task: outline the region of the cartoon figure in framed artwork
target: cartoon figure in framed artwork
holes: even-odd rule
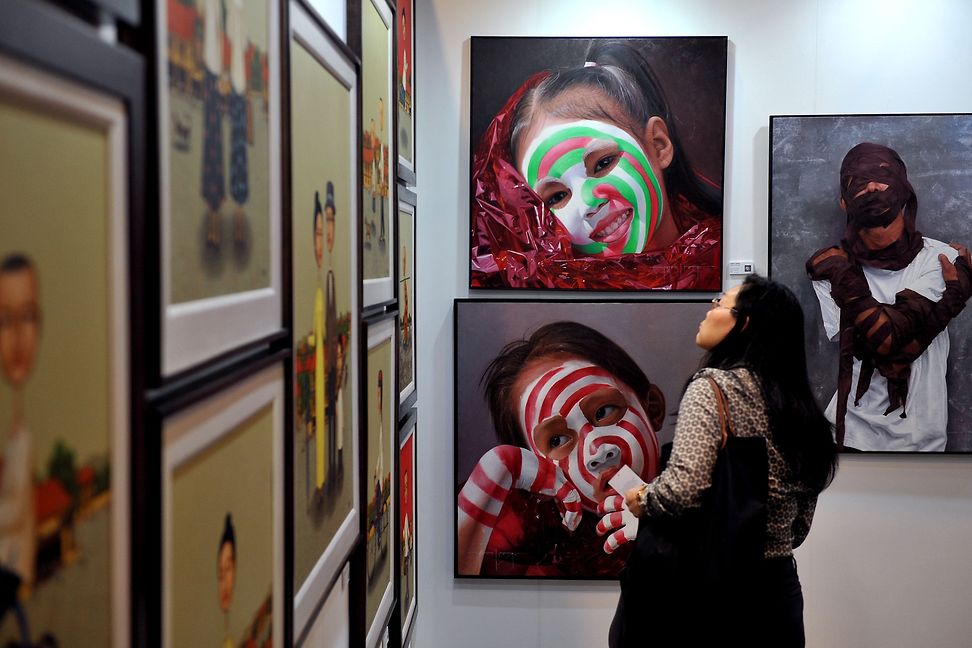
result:
[[[34,462],[32,436],[26,421],[23,392],[34,366],[40,341],[42,315],[39,298],[39,277],[31,259],[23,254],[11,253],[0,260],[0,364],[3,379],[13,390],[13,410],[0,466],[0,618],[10,610],[15,616],[22,640],[29,640],[30,634],[26,614],[19,601],[34,585],[37,542],[35,522],[34,480],[32,473]]]
[[[267,287],[271,277],[271,127],[269,94],[270,76],[269,43],[272,31],[270,3],[263,0],[164,0],[158,14],[164,26],[166,57],[162,82],[168,127],[163,133],[166,191],[163,219],[167,242],[168,304],[177,304]]]
[[[227,513],[224,520],[224,527],[220,539],[217,557],[218,584],[219,604],[224,616],[224,637],[222,648],[235,648],[236,645],[229,631],[229,613],[233,598],[236,576],[237,565],[236,542],[235,531],[232,520],[232,515]]]
[[[385,456],[388,452],[384,438],[385,429],[384,392],[388,387],[385,383],[383,369],[378,369],[376,377],[375,399],[371,401],[373,408],[374,439],[377,445],[372,473],[371,498],[368,507],[368,569],[369,585],[376,584],[387,577],[387,557],[391,488],[391,476],[390,467],[386,469]],[[380,353],[383,357],[391,351],[387,344],[382,344]]]

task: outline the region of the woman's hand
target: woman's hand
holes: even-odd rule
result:
[[[644,508],[641,504],[641,494],[645,486],[633,488],[628,490],[625,495],[625,502],[628,509],[637,517],[642,517],[645,513]]]

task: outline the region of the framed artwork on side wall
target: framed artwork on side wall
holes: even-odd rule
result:
[[[49,5],[13,0],[0,4],[0,314],[0,444],[2,525],[0,529],[0,588],[6,612],[0,624],[0,643],[14,645],[91,645],[121,647],[131,645],[130,506],[131,373],[129,232],[144,218],[139,202],[144,182],[144,64],[135,55],[102,42],[93,29]],[[63,56],[70,51],[85,51],[86,60]]]
[[[727,64],[727,37],[567,38],[474,37],[471,44],[470,189],[470,288],[620,291],[718,291],[721,287]]]
[[[271,336],[281,329],[280,223],[279,3],[266,0],[165,0],[157,3],[157,29],[162,260],[162,373],[167,377],[243,345]]]
[[[395,563],[394,551],[397,490],[393,481],[395,453],[397,449],[395,383],[395,335],[396,321],[393,315],[367,321],[366,370],[364,376],[362,401],[367,404],[362,418],[367,424],[367,471],[364,479],[366,500],[365,621],[366,647],[373,648],[385,633],[392,610],[394,596],[393,567]]]
[[[282,646],[284,618],[283,581],[283,469],[284,373],[277,364],[165,420],[163,427],[163,646],[209,645]]]
[[[320,29],[301,5],[292,2],[290,15],[291,143],[292,269],[294,342],[292,387],[294,487],[293,510],[294,537],[295,637],[299,637],[345,561],[359,535],[358,474],[358,301],[357,80],[354,66],[340,48]]]
[[[398,130],[398,175],[400,180],[408,184],[414,185],[416,180],[415,173],[415,140],[414,85],[415,74],[414,69],[415,62],[414,53],[414,3],[410,0],[398,0],[396,20],[397,66],[395,80],[398,110],[397,116]]]
[[[406,411],[414,401],[417,395],[416,386],[417,366],[415,315],[416,296],[415,265],[415,253],[416,231],[415,209],[416,197],[414,193],[400,186],[398,214],[399,252],[398,256],[399,270],[399,321],[397,338],[398,342],[398,375],[399,407],[402,412]]]
[[[457,526],[455,574],[460,577],[594,579],[616,578],[629,552],[629,544],[607,553],[605,538],[595,532],[597,505],[613,492],[607,481],[627,464],[647,483],[659,473],[660,447],[672,439],[677,408],[683,386],[697,368],[701,356],[693,334],[711,306],[708,302],[596,302],[455,300],[456,429],[455,434]],[[560,420],[574,422],[560,429],[544,424],[559,414]],[[531,479],[540,473],[552,476],[549,480]]]
[[[972,245],[972,225],[967,206],[972,203],[972,184],[964,171],[972,162],[972,114],[899,114],[776,116],[770,117],[770,275],[794,290],[807,316],[808,368],[816,397],[847,448],[882,452],[972,452],[972,375],[966,370],[972,326],[972,315],[962,307],[972,295],[972,276],[966,247]]]
[[[393,115],[392,87],[393,49],[392,12],[385,0],[361,0],[362,50],[361,78],[362,114],[361,122],[362,136],[362,200],[363,226],[362,233],[363,309],[394,300],[395,217],[393,212],[395,183],[391,179],[395,166],[390,156],[394,150],[392,143]]]
[[[402,416],[403,422],[399,430],[399,500],[400,504],[399,521],[400,554],[399,561],[398,587],[401,625],[401,645],[406,646],[410,637],[417,607],[417,514],[416,501],[417,485],[415,432],[417,427],[418,409],[412,409]]]

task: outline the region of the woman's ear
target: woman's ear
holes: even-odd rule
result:
[[[653,116],[648,121],[645,127],[644,134],[644,140],[646,144],[654,153],[660,168],[665,169],[670,165],[674,157],[675,152],[673,143],[669,136],[667,125],[663,119],[657,116]]]
[[[748,326],[750,322],[749,316],[745,316],[742,327],[741,327],[740,331],[745,331]]]
[[[658,432],[663,426],[665,414],[665,398],[663,393],[658,386],[651,383],[648,392],[643,402],[643,405],[648,416],[650,425],[655,432]]]

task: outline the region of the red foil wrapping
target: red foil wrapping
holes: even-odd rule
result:
[[[682,290],[717,291],[721,289],[721,219],[704,212],[682,196],[669,196],[672,214],[683,234],[666,249],[612,257],[576,256],[567,232],[513,165],[509,146],[512,117],[523,94],[538,84],[549,73],[541,72],[530,77],[509,99],[487,128],[474,153],[472,173],[471,288],[552,289],[618,291],[653,290]]]

